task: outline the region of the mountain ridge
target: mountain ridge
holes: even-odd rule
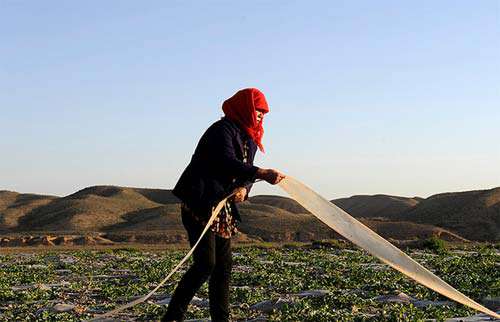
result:
[[[146,232],[150,231],[183,232],[179,201],[169,189],[124,187],[109,185],[98,185],[84,188],[64,197],[47,195],[27,194],[4,190],[0,190],[0,230],[2,234],[40,231],[116,232],[129,231]],[[383,194],[369,195],[355,195],[351,197],[332,200],[332,202],[366,224],[385,237],[397,239],[425,238],[431,236],[446,236],[450,239],[491,240],[498,240],[500,209],[500,187],[494,189],[459,192],[449,192],[433,195],[428,198],[392,196]],[[302,240],[339,237],[338,235],[312,215],[294,200],[283,196],[267,195],[256,195],[239,205],[243,220],[239,225],[239,230],[250,238],[265,240]]]

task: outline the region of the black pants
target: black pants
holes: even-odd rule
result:
[[[219,237],[209,229],[208,229],[204,236],[193,253],[193,263],[183,276],[177,286],[166,311],[161,321],[177,320],[182,321],[189,304],[195,294],[205,281],[209,278],[209,297],[210,313],[212,321],[217,322],[222,322],[229,321],[229,286],[232,264],[231,239]],[[204,227],[188,216],[183,209],[182,214],[182,221],[188,233],[188,236],[191,247],[196,243]]]

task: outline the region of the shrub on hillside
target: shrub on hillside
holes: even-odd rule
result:
[[[337,239],[323,239],[321,240],[314,240],[312,243],[312,248],[331,248],[342,249],[347,248],[350,246],[349,245],[346,241]]]
[[[432,237],[425,239],[422,244],[422,248],[431,250],[438,253],[446,253],[448,250],[447,242],[435,236],[432,236]]]

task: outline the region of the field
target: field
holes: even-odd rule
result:
[[[430,319],[442,320],[452,317],[473,315],[478,313],[459,304],[452,303],[431,290],[419,285],[360,250],[343,243],[331,242],[310,244],[291,244],[278,247],[270,244],[234,247],[231,300],[231,312],[233,320],[276,321],[416,321]],[[77,321],[90,318],[95,314],[105,312],[148,292],[165,276],[186,253],[186,249],[153,249],[121,248],[96,250],[82,249],[23,253],[20,247],[18,251],[0,254],[0,321],[22,320],[45,321]],[[494,246],[480,246],[466,250],[409,250],[411,256],[456,288],[477,301],[500,297],[500,254]],[[116,321],[137,320],[158,320],[165,310],[168,299],[181,275],[177,273],[151,299],[115,316]],[[206,283],[200,290],[189,308],[186,319],[210,318],[207,303],[208,291]]]

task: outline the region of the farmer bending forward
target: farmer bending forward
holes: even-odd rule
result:
[[[263,135],[263,115],[270,111],[265,96],[256,88],[247,88],[239,91],[223,103],[222,108],[225,116],[211,125],[200,139],[190,162],[174,188],[173,193],[182,200],[181,211],[182,222],[187,231],[191,247],[195,244],[212,213],[212,209],[230,193],[237,192],[224,206],[198,245],[193,254],[193,263],[180,280],[174,292],[166,312],[161,321],[182,321],[188,305],[197,291],[208,278],[209,280],[209,302],[212,321],[229,321],[229,285],[232,263],[231,238],[237,231],[236,220],[241,221],[240,215],[235,204],[247,199],[251,183],[258,179],[262,179],[272,184],[277,184],[284,178],[284,174],[272,169],[264,169],[254,166],[253,162],[257,147],[263,152],[261,140]]]

